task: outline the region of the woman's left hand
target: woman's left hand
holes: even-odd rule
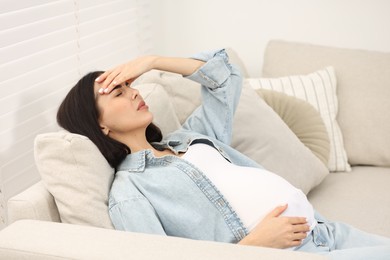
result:
[[[96,82],[101,84],[101,88],[99,90],[99,94],[106,94],[111,92],[115,86],[119,85],[125,82],[131,83],[138,77],[144,73],[154,68],[154,63],[158,57],[156,56],[143,56],[128,62],[115,67],[112,69],[108,70],[101,75],[96,79]]]

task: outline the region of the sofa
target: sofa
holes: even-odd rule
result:
[[[390,103],[386,101],[390,96],[390,54],[371,51],[346,49],[277,40],[271,40],[266,48],[261,78],[249,78],[245,72],[245,67],[241,65],[244,78],[242,95],[234,120],[232,146],[258,162],[266,168],[285,178],[305,193],[316,210],[330,220],[345,222],[368,232],[390,237],[390,113]],[[0,232],[0,259],[261,259],[325,259],[321,256],[288,250],[255,247],[119,231],[114,230],[107,213],[107,196],[113,177],[113,171],[96,148],[86,137],[59,131],[37,136],[35,143],[35,158],[42,180],[8,201],[8,226]],[[156,118],[155,122],[165,134],[177,129],[184,120],[200,103],[199,85],[180,76],[159,71],[151,71],[138,79],[134,84],[139,89]],[[230,51],[231,63],[242,64],[236,52]]]

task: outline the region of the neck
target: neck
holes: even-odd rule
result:
[[[111,137],[127,145],[130,149],[132,153],[135,153],[140,151],[149,149],[152,150],[155,155],[160,155],[161,151],[156,150],[146,139],[145,130],[143,131],[136,131],[119,136],[115,135],[112,135]]]
[[[136,152],[147,149],[153,149],[152,145],[147,141],[145,134],[139,135],[135,134],[131,134],[124,137],[122,141],[124,143],[131,149],[131,152]]]

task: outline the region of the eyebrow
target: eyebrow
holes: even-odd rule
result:
[[[119,88],[122,88],[122,85],[118,85],[114,87],[110,93],[111,93],[115,90]]]

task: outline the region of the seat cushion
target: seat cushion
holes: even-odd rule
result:
[[[390,168],[376,167],[352,167],[352,172],[348,173],[332,173],[327,176],[323,182],[308,194],[308,198],[318,212],[330,220],[344,222],[366,231],[390,237],[390,191],[389,187],[390,181]]]

